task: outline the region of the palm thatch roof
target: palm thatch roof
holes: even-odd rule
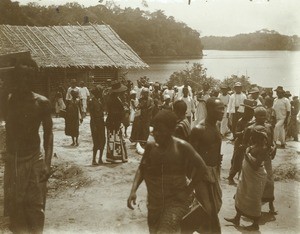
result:
[[[133,51],[131,47],[122,40],[110,26],[104,25],[91,24],[86,26],[62,26],[40,27],[0,25],[0,55],[24,51],[30,51],[33,59],[39,67],[49,68],[50,67],[58,67],[65,68],[69,67],[84,68],[101,68],[105,67],[128,68],[145,68],[149,66],[142,61],[140,57]]]

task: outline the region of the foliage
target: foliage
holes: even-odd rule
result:
[[[187,65],[186,69],[180,70],[182,71],[177,71],[173,73],[168,81],[168,83],[169,83],[174,86],[175,85],[180,86],[184,84],[186,80],[190,80],[190,86],[191,86],[193,90],[202,90],[203,83],[207,82],[210,86],[212,88],[216,88],[220,86],[221,81],[212,77],[208,77],[206,73],[207,68],[203,68],[202,64],[198,63],[194,63],[190,68],[188,62]]]
[[[232,75],[230,76],[232,77],[228,77],[224,79],[221,83],[222,85],[226,85],[228,87],[232,90],[236,82],[240,82],[242,84],[243,88],[243,90],[250,90],[251,87],[250,78],[243,75],[242,76]]]
[[[213,36],[205,37],[201,38],[204,49],[211,50],[209,49],[220,50],[300,50],[300,39],[297,35],[291,36],[282,35],[275,31],[271,30],[263,29],[264,30],[257,31],[253,33],[245,34],[241,34],[231,37],[221,37]]]
[[[49,6],[41,6],[36,3],[30,3],[21,7],[17,2],[11,2],[11,0],[0,0],[0,24],[4,24],[38,26],[66,25],[70,24],[75,25],[84,23],[84,18],[88,17],[89,22],[102,24],[103,23],[110,25],[126,43],[127,43],[141,56],[202,56],[202,46],[199,33],[181,22],[177,22],[172,16],[167,17],[161,9],[154,12],[145,11],[138,8],[134,9],[129,7],[123,9],[108,0],[105,5],[100,4],[95,6],[88,7],[84,7],[77,3],[68,3],[64,5],[58,6],[53,5]]]

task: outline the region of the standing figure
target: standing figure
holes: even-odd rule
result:
[[[72,141],[71,146],[77,146],[79,145],[78,141],[79,133],[79,123],[82,123],[83,120],[81,107],[80,102],[78,99],[78,92],[72,89],[71,94],[72,98],[67,104],[66,108],[65,127],[65,134],[72,137]]]
[[[107,154],[106,161],[114,163],[119,160],[123,162],[127,162],[127,152],[125,142],[123,138],[123,135],[121,127],[122,122],[125,115],[125,111],[124,104],[122,100],[127,87],[122,84],[117,80],[115,80],[111,82],[111,86],[112,85],[109,97],[107,103],[107,109],[108,115],[106,120],[107,134]]]
[[[244,159],[245,148],[243,144],[243,143],[245,128],[254,123],[251,121],[254,115],[254,109],[257,105],[256,101],[247,99],[245,99],[243,104],[244,108],[244,112],[242,118],[238,120],[238,122],[236,128],[236,138],[234,142],[234,150],[233,155],[231,161],[231,165],[228,178],[229,184],[230,185],[235,185],[234,176],[235,178],[236,174],[241,172],[243,159]]]
[[[61,111],[65,110],[66,106],[64,102],[62,93],[59,91],[57,91],[55,95],[55,107],[56,117],[59,117],[59,115],[61,112]]]
[[[85,85],[83,81],[80,82],[79,92],[80,102],[82,110],[83,117],[87,116],[86,115],[87,109],[87,100],[89,99],[90,93],[88,89]]]
[[[153,133],[155,142],[147,143],[144,154],[135,176],[130,194],[127,203],[128,208],[133,209],[132,202],[135,206],[137,197],[136,193],[140,184],[145,180],[148,194],[148,200],[147,204],[148,212],[148,225],[150,233],[180,233],[180,225],[183,217],[189,210],[190,198],[191,191],[188,187],[186,180],[185,160],[194,165],[199,176],[204,180],[207,178],[207,169],[204,162],[190,144],[182,140],[172,136],[176,123],[176,117],[174,113],[166,110],[161,110],[154,118],[153,122],[154,128]]]
[[[169,95],[164,95],[164,101],[161,107],[161,109],[168,110],[172,111],[172,106],[171,99]]]
[[[31,81],[33,75],[31,69],[26,63],[21,65],[16,65],[14,73],[9,79],[10,95],[7,105],[6,116],[6,127],[7,145],[6,150],[4,180],[4,215],[10,217],[10,230],[14,233],[42,233],[44,228],[45,214],[46,188],[46,183],[50,175],[51,160],[53,152],[53,140],[51,110],[51,106],[49,100],[45,97],[35,93],[31,89],[32,85]],[[43,125],[43,139],[44,157],[40,148],[40,138],[39,133],[40,125]]]
[[[135,118],[132,129],[130,140],[132,142],[137,142],[143,145],[147,142],[150,132],[150,122],[151,122],[153,106],[154,106],[152,98],[149,97],[149,89],[144,87],[141,94],[141,98],[139,100],[138,110],[140,110],[140,115],[135,117]]]
[[[182,100],[178,100],[177,102],[176,100],[173,106],[173,110],[177,117],[177,124],[174,132],[174,136],[181,139],[186,141],[189,142],[189,139],[191,131],[191,126],[185,114],[186,114],[187,107],[186,103]]]
[[[227,112],[227,116],[228,118],[230,117],[231,119],[231,124],[232,122],[231,130],[233,135],[232,142],[236,137],[236,126],[238,121],[242,116],[244,112],[244,107],[240,105],[243,104],[244,99],[246,99],[246,95],[242,92],[242,86],[240,82],[236,82],[234,86],[234,93],[230,96],[228,106]]]
[[[136,91],[132,90],[130,92],[130,122],[132,123],[134,120],[135,114],[138,104],[138,99],[136,97]]]
[[[102,92],[103,91],[96,88],[91,91],[93,95],[93,96],[89,103],[88,102],[90,114],[90,123],[91,133],[93,141],[93,154],[92,165],[104,164],[102,158],[106,140],[105,135],[105,129],[104,116],[103,112],[104,112],[102,101]],[[98,149],[99,151],[99,158],[97,163],[96,159],[96,156]]]
[[[192,119],[194,122],[195,108],[194,101],[192,97],[188,95],[189,93],[188,88],[185,87],[182,89],[183,95],[179,100],[183,100],[185,102],[187,106],[186,117],[188,120],[191,125]]]
[[[285,92],[281,86],[279,86],[273,91],[276,91],[277,97],[274,101],[273,104],[273,109],[275,110],[276,116],[276,122],[274,130],[274,138],[275,142],[280,141],[281,145],[280,144],[281,148],[285,148],[286,142],[286,133],[285,129],[287,129],[289,117],[290,116],[291,108],[290,102],[285,96],[284,98]]]
[[[168,83],[167,85],[167,89],[164,90],[162,96],[164,97],[165,95],[169,95],[170,97],[171,102],[174,102],[174,97],[175,91],[174,91],[172,86],[171,83]]]
[[[237,226],[239,226],[241,216],[247,217],[253,220],[253,224],[244,228],[249,231],[255,231],[259,230],[259,221],[261,214],[261,201],[264,191],[267,178],[267,174],[264,167],[264,162],[269,156],[269,149],[267,146],[268,137],[266,127],[258,125],[253,127],[251,133],[251,145],[246,149],[245,158],[243,162],[241,178],[237,187],[237,191],[235,196],[235,200],[236,216],[233,218],[225,218],[226,221],[231,222]]]
[[[208,168],[209,182],[202,181],[200,176],[196,174],[200,181],[195,186],[195,194],[197,199],[202,205],[207,214],[208,221],[204,228],[207,233],[221,233],[221,229],[218,216],[222,203],[222,193],[220,185],[220,175],[222,156],[220,153],[221,149],[221,136],[216,125],[217,121],[222,120],[224,113],[224,105],[219,98],[209,98],[206,103],[207,115],[206,119],[192,129],[190,140],[191,144],[203,159]]]
[[[297,120],[297,116],[299,112],[300,104],[298,97],[299,96],[294,96],[292,101],[291,102],[291,116],[290,121],[288,127],[287,137],[292,137],[294,141],[298,141],[299,128],[298,125]]]
[[[72,100],[72,98],[71,91],[73,90],[77,92],[79,96],[80,94],[79,92],[80,88],[76,86],[76,79],[72,79],[71,82],[71,86],[67,89],[66,98],[65,98],[67,103],[68,101]],[[80,100],[80,95],[79,98]]]
[[[224,138],[229,131],[228,124],[227,110],[229,101],[228,87],[225,85],[221,85],[220,90],[221,88],[221,92],[218,96],[223,103],[225,108],[224,113],[224,115],[221,122],[220,127],[220,132],[222,136]]]
[[[207,114],[206,106],[206,102],[203,98],[203,92],[201,91],[197,93],[196,102],[195,119],[194,126],[196,126],[206,118]]]

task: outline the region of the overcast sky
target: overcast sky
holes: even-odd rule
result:
[[[200,32],[202,36],[214,35],[221,36],[231,36],[236,34],[253,32],[265,28],[277,31],[282,34],[291,35],[297,34],[300,37],[300,0],[224,0],[191,0],[191,4],[188,6],[188,0],[146,0],[148,7],[142,5],[143,0],[114,0],[114,2],[122,7],[139,7],[144,10],[153,11],[160,9],[164,10],[165,14],[169,16],[174,16],[177,21],[181,21]],[[95,5],[99,4],[99,0],[24,0],[18,0],[21,4],[25,4],[29,2],[37,2],[41,5],[60,5],[69,2],[77,2],[82,5],[87,6]]]

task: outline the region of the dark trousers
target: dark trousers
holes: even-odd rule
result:
[[[236,126],[239,119],[242,118],[243,114],[243,113],[235,111],[237,112],[235,113],[233,113],[232,116],[232,128],[231,130],[233,134],[234,139],[236,137],[235,133],[236,135]]]

